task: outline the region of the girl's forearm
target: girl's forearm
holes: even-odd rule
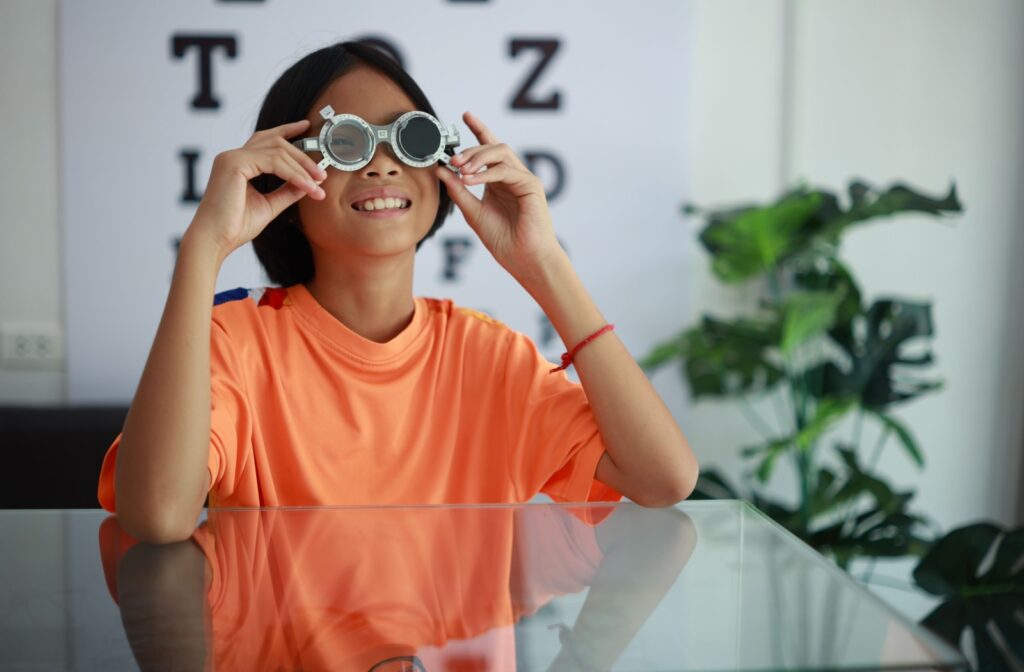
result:
[[[223,259],[214,246],[186,235],[181,245],[164,312],[125,423],[117,456],[115,476],[115,497],[118,516],[124,527],[143,541],[162,543],[186,539],[194,528],[209,486],[208,463],[211,424],[210,343],[212,304],[216,279]]]
[[[615,333],[611,331],[601,335],[577,352],[573,362],[593,412],[608,453],[598,466],[598,478],[638,503],[658,506],[677,502],[689,495],[696,483],[698,472],[697,461],[682,431],[646,376]],[[577,275],[564,252],[522,284],[539,304],[564,342],[568,350],[607,323]]]

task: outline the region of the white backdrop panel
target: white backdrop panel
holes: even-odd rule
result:
[[[630,350],[637,355],[676,329],[686,311],[684,286],[690,241],[678,211],[688,192],[691,139],[690,91],[692,9],[689,2],[606,2],[529,0],[478,2],[400,0],[372,3],[331,2],[98,0],[62,2],[60,21],[60,130],[69,403],[125,403],[132,397],[162,312],[174,264],[174,242],[189,225],[196,203],[181,201],[186,185],[182,150],[197,150],[195,189],[201,194],[215,154],[240,145],[250,136],[264,93],[283,70],[310,51],[338,40],[374,36],[393,44],[445,123],[458,123],[465,147],[477,144],[460,116],[468,108],[521,155],[533,151],[553,154],[563,166],[564,188],[549,200],[556,229],[583,280]],[[531,298],[496,264],[457,212],[417,255],[415,294],[448,298],[485,311],[531,336],[553,361],[565,349]],[[172,40],[178,35],[231,36],[237,53],[230,59],[222,48],[211,52],[212,93],[219,102],[218,109],[195,109],[191,103],[199,88],[199,49],[191,48],[180,59],[172,54]],[[559,94],[559,109],[512,109],[511,100],[541,60],[540,50],[529,48],[512,57],[509,45],[517,39],[557,41],[557,49],[526,95],[537,101]],[[218,278],[217,290],[269,284],[248,245],[231,255]],[[443,276],[450,264],[443,241],[468,237],[474,244],[452,280]],[[533,168],[550,189],[556,181],[551,163],[539,162]]]

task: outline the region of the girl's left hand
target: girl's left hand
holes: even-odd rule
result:
[[[521,282],[536,275],[547,261],[555,259],[562,251],[555,234],[542,183],[507,145],[501,143],[478,118],[467,112],[462,117],[481,145],[464,150],[451,159],[452,164],[462,171],[461,177],[442,165],[435,167],[438,177],[445,185],[450,196],[468,223],[497,261],[514,277]],[[471,193],[466,186],[486,184],[482,199]]]

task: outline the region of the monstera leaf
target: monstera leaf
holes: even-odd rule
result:
[[[700,240],[712,256],[712,270],[723,282],[740,282],[770,270],[782,259],[795,251],[794,243],[798,238],[797,234],[821,204],[821,196],[816,193],[787,195],[778,202],[768,206],[730,211],[731,217],[712,217],[710,222],[700,235]]]
[[[978,670],[1018,670],[1024,667],[1024,527],[1006,531],[990,523],[976,523],[956,529],[937,542],[915,569],[913,575],[918,586],[931,594],[948,598],[921,622],[954,646],[959,647],[964,629],[971,628]],[[983,571],[984,561],[998,544],[991,565]],[[997,632],[1005,647],[996,642],[993,631]]]
[[[831,291],[796,291],[789,294],[783,304],[783,329],[781,348],[784,353],[790,353],[798,346],[832,328],[835,323],[838,309],[845,297],[844,290],[835,290]]]
[[[840,293],[843,297],[836,310],[833,328],[850,325],[855,318],[862,313],[861,293],[850,271],[844,264],[834,257],[817,258],[809,264],[796,270],[794,279],[797,286],[810,291],[824,291]]]
[[[825,256],[832,256],[841,236],[848,227],[879,217],[914,212],[941,215],[962,212],[954,184],[946,196],[934,199],[902,184],[895,184],[883,192],[858,179],[849,185],[850,208],[842,210],[836,196],[830,192],[801,185],[785,193],[775,203],[765,206],[747,206],[705,212],[690,203],[683,208],[686,214],[703,213],[709,222],[700,235],[700,240],[712,257],[712,270],[722,281],[732,283],[744,281],[763,273],[775,270],[778,265],[816,248],[825,248]]]
[[[638,363],[647,370],[652,370],[679,357],[684,361],[684,373],[693,398],[729,396],[769,388],[782,378],[783,372],[769,357],[768,350],[779,341],[779,327],[773,322],[742,318],[731,323],[706,316],[700,324],[673,340],[659,345],[646,357]]]
[[[846,353],[849,363],[844,371],[831,360],[806,371],[805,382],[808,388],[824,395],[835,396],[855,395],[865,408],[881,409],[892,404],[909,400],[941,387],[941,382],[921,379],[905,373],[905,367],[919,367],[931,364],[933,360],[930,350],[913,358],[902,353],[902,349],[910,339],[932,336],[934,332],[931,317],[931,306],[927,304],[888,299],[876,301],[862,317],[845,325],[837,324],[830,332],[831,339]],[[863,324],[862,331],[856,327]]]
[[[881,446],[893,439],[916,465],[924,466],[924,454],[910,429],[891,412],[891,407],[940,388],[941,382],[921,375],[933,361],[929,340],[934,334],[930,305],[889,297],[867,304],[850,269],[839,260],[840,239],[848,228],[902,213],[916,213],[939,217],[962,211],[954,183],[945,196],[932,197],[899,183],[879,189],[862,180],[850,181],[843,203],[830,191],[798,185],[770,203],[711,210],[686,205],[686,214],[700,214],[707,220],[698,237],[709,254],[715,276],[726,284],[759,280],[762,288],[758,309],[749,317],[727,320],[705,316],[700,323],[654,349],[641,363],[649,371],[670,362],[679,362],[693,398],[735,398],[743,404],[746,418],[768,440],[742,450],[756,478],[745,498],[815,548],[832,554],[841,567],[857,556],[923,555],[932,541],[918,533],[928,520],[909,511],[914,491],[898,491],[857,461],[856,447],[837,446],[840,462],[833,466],[816,454],[834,424],[857,408],[853,437],[861,437],[860,423],[867,418],[881,426]],[[799,505],[793,506],[763,497],[756,489],[769,480],[780,458],[795,457],[799,487]],[[703,469],[692,499],[740,496],[717,472]],[[774,432],[747,396],[771,397],[770,392],[779,392],[774,411],[785,415]]]
[[[819,476],[817,487],[812,494],[812,512],[815,516],[828,517],[842,505],[844,511],[854,505],[853,512],[814,530],[807,537],[807,543],[817,549],[831,551],[839,567],[846,567],[852,558],[861,556],[880,557],[898,557],[908,555],[921,555],[931,546],[931,540],[918,534],[917,530],[928,523],[927,519],[909,512],[908,507],[914,491],[897,492],[884,480],[863,470],[852,447],[837,446],[847,471],[841,480],[831,473],[824,480]]]
[[[947,195],[940,198],[932,198],[915,191],[903,184],[895,184],[884,192],[880,192],[863,181],[853,181],[848,188],[851,201],[851,208],[828,225],[828,234],[837,236],[848,226],[881,216],[890,216],[896,214],[914,212],[936,215],[941,215],[962,212],[962,207],[957,196],[955,183],[951,185]]]

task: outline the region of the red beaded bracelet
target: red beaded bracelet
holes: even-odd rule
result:
[[[562,365],[549,371],[549,373],[554,373],[558,371],[566,369],[573,361],[574,356],[580,349],[605,332],[613,330],[615,325],[613,324],[608,324],[586,338],[569,351],[561,355]]]

